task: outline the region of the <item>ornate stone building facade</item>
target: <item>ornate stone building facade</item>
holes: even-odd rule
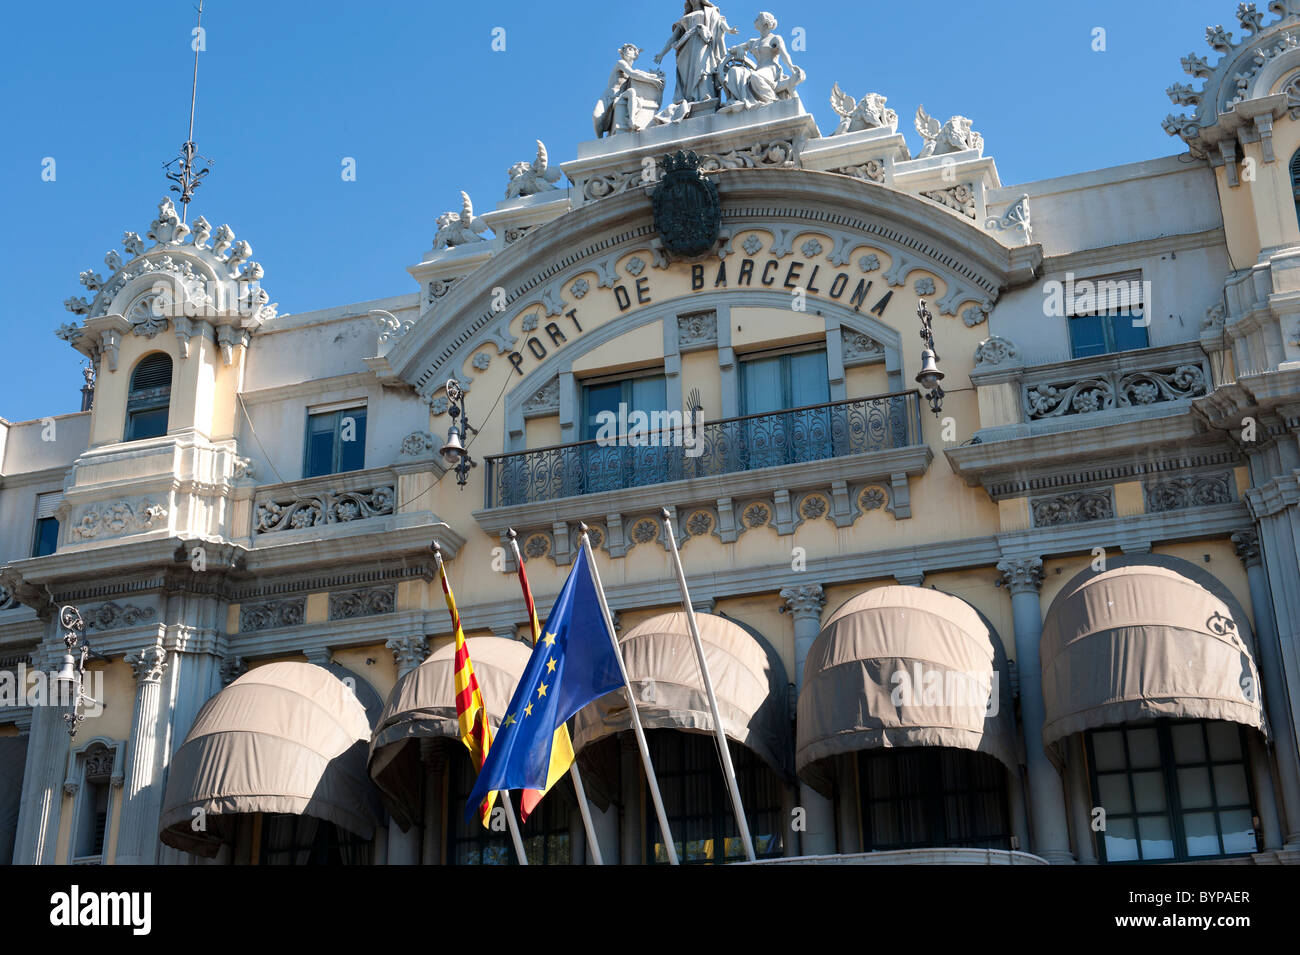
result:
[[[682,858],[721,862],[741,857],[697,679],[675,665],[667,507],[707,644],[757,852],[768,861],[1090,863],[1300,859],[1300,271],[1300,4],[1240,4],[1241,37],[1215,26],[1170,97],[1190,112],[1164,121],[1191,153],[1048,180],[1005,186],[970,119],[916,113],[917,143],[879,93],[830,91],[840,125],[824,134],[800,102],[821,84],[794,63],[771,16],[732,47],[719,9],[694,1],[670,33],[677,77],[635,65],[640,49],[625,45],[593,113],[596,136],[563,162],[528,142],[491,210],[462,193],[409,273],[417,287],[386,299],[288,315],[272,304],[248,241],[163,203],[144,238],[131,231],[67,303],[73,319],[57,333],[94,365],[94,406],[78,415],[2,425],[0,687],[18,687],[0,709],[0,856],[22,863],[508,862],[508,837],[463,822],[472,772],[455,728],[448,623],[429,542],[441,543],[492,718],[499,720],[528,649],[507,531],[515,529],[544,618],[589,526]],[[605,861],[662,862],[665,850],[628,735],[602,710],[574,727]],[[62,708],[30,697],[31,674],[57,671],[64,649],[58,609],[70,604],[84,615],[99,703],[70,738]],[[533,862],[582,862],[592,855],[567,781],[524,826]],[[441,454],[453,427],[475,467]],[[937,351],[946,395],[922,371]],[[933,339],[916,348],[922,300]],[[213,764],[235,789],[212,789]]]

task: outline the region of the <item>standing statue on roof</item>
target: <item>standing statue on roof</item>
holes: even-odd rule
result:
[[[738,34],[738,29],[731,27],[716,5],[708,0],[685,0],[684,15],[672,26],[672,34],[662,50],[653,59],[658,65],[670,50],[674,52],[676,63],[676,87],[673,105],[701,103],[719,99],[720,93],[716,73],[727,52],[725,34]],[[679,107],[680,116],[675,115],[671,118],[683,118],[688,111]]]

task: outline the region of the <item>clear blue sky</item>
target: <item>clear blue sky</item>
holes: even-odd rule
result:
[[[531,157],[539,137],[557,162],[574,157],[576,142],[591,138],[591,112],[623,41],[638,43],[646,69],[682,8],[680,0],[461,3],[206,0],[207,50],[201,57],[195,141],[216,164],[189,209],[247,239],[267,272],[263,285],[285,313],[416,291],[405,269],[430,248],[438,213],[458,206],[458,190],[467,189],[481,212],[503,198],[508,165]],[[77,274],[88,267],[104,273],[103,256],[128,229],[144,234],[167,187],[160,168],[186,138],[195,0],[138,0],[128,3],[69,1],[6,5],[0,119],[0,287],[3,291],[3,350],[0,354],[0,415],[14,422],[78,409],[80,356],[52,333],[71,316],[60,303],[82,291]],[[957,112],[972,117],[1006,185],[1180,152],[1159,123],[1173,108],[1163,91],[1173,81],[1187,81],[1178,59],[1190,51],[1209,55],[1203,28],[1217,22],[1239,34],[1234,0],[1057,2],[765,2],[788,40],[802,26],[807,50],[792,55],[808,74],[800,96],[828,134],[837,120],[827,101],[833,81],[855,96],[878,90],[896,110],[914,150],[920,145],[910,122],[918,102],[939,118]],[[757,7],[719,0],[723,14],[749,38]],[[356,182],[340,178],[342,157],[356,158]],[[56,181],[41,181],[43,158],[56,159]],[[1106,52],[1092,51],[1093,28],[1106,29]],[[492,51],[493,28],[505,28],[506,51]]]

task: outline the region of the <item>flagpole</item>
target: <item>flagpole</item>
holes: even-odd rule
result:
[[[615,633],[612,619],[589,540],[587,524],[580,522],[581,544],[586,556],[609,637],[614,648],[615,655],[625,686],[633,730],[641,755],[657,818],[670,864],[675,866],[680,864],[671,833],[638,711],[635,698]]]
[[[512,839],[519,865],[524,866],[529,865],[511,800],[508,790],[499,790],[498,795],[503,805],[506,814],[508,826]]]
[[[603,865],[603,859],[586,798],[585,789],[578,766],[575,753],[575,758],[569,770],[588,844],[591,848],[594,865]],[[512,528],[508,528],[508,535],[517,565],[523,565],[523,559],[517,541],[517,532]],[[530,620],[530,627],[533,627],[536,620],[536,607],[529,607],[534,620]],[[534,630],[534,645],[538,634]],[[521,587],[524,582],[521,577]],[[529,596],[526,592],[526,601]]]
[[[500,790],[499,795],[507,818],[508,828],[511,834],[517,858],[518,863],[525,866],[529,864],[524,849],[521,836],[515,816],[511,799],[507,790]],[[431,545],[439,571],[440,578],[446,581],[446,572],[439,541],[434,540]],[[453,626],[456,630],[461,631],[458,611],[453,617]],[[484,708],[483,717],[485,727],[489,725],[486,711]]]
[[[706,691],[715,731],[723,771],[729,790],[738,829],[748,861],[755,862],[756,858],[717,701],[693,607],[691,603],[686,580],[672,524],[670,512],[664,507],[662,514],[665,535],[670,545],[681,595],[701,674]]]

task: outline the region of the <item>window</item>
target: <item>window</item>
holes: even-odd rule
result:
[[[447,814],[447,863],[453,865],[515,865],[517,861],[509,832],[485,830],[476,814],[469,822],[465,818],[465,806],[476,777],[468,752],[458,746],[448,761],[450,799]],[[571,864],[573,860],[570,831],[570,808],[577,809],[571,785],[567,779],[555,785],[520,829],[529,865]],[[518,799],[513,804],[518,812]]]
[[[109,814],[111,780],[116,764],[116,750],[94,740],[79,756],[81,778],[74,806],[75,826],[72,845],[73,859],[79,862],[100,862],[105,851]]]
[[[953,748],[909,747],[893,749],[867,750],[858,753],[858,775],[863,851],[893,850],[928,847],[968,847],[1010,850],[1011,842],[1005,770],[997,760],[985,754]]]
[[[261,838],[259,849],[259,865],[371,865],[371,843],[343,828],[309,815],[267,813],[262,816]]]
[[[595,440],[601,432],[601,412],[607,412],[613,415],[616,422],[618,435],[626,433],[629,418],[635,410],[650,415],[656,411],[663,411],[667,408],[666,379],[661,373],[617,380],[595,381],[583,385],[583,427],[582,440]],[[620,404],[626,412],[620,416]]]
[[[1072,358],[1081,358],[1149,347],[1147,312],[1141,271],[1069,281],[1066,286],[1068,302],[1068,323]]]
[[[833,410],[825,407],[807,407],[824,405],[830,401],[827,359],[824,347],[816,349],[753,357],[740,361],[740,408],[742,416],[761,415],[742,422],[737,435],[746,469],[825,459],[833,456]]]
[[[309,414],[304,470],[305,478],[363,469],[364,465],[366,426],[366,407],[360,407]]]
[[[830,401],[826,350],[820,346],[814,349],[775,355],[753,357],[740,361],[741,415],[763,414],[825,403]]]
[[[35,528],[33,537],[32,556],[37,557],[52,554],[56,551],[58,543],[59,525],[56,515],[58,509],[62,502],[62,492],[50,492],[37,495]]]
[[[153,353],[141,360],[132,374],[127,402],[127,423],[125,440],[129,441],[162,436],[167,433],[172,371],[172,360],[167,354]]]
[[[728,787],[724,781],[714,735],[662,730],[647,733],[647,739],[678,856],[683,864],[705,864],[744,860],[746,855],[738,833]],[[757,858],[770,858],[782,855],[784,823],[781,786],[777,777],[756,755],[743,746],[728,743]],[[656,864],[667,863],[668,859],[648,790],[644,798],[647,809],[647,860]]]
[[[1154,723],[1087,732],[1086,743],[1094,805],[1105,810],[1106,828],[1099,836],[1099,852],[1103,862],[1185,861],[1257,852],[1252,806],[1253,798],[1244,755],[1243,730],[1237,723],[1163,720]]]

